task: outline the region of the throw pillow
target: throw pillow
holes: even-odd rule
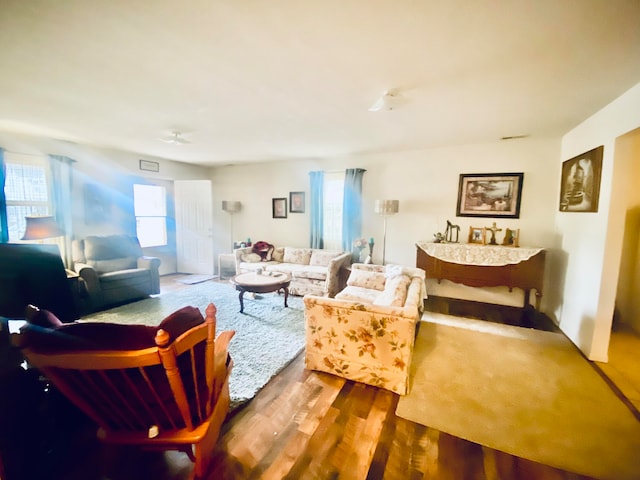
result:
[[[284,254],[284,263],[289,263],[305,265],[309,265],[310,260],[311,256],[311,249],[305,248],[301,248],[285,247]]]
[[[264,241],[259,241],[254,244],[252,248],[252,252],[257,254],[261,257],[262,261],[271,261],[272,254],[275,246]]]
[[[262,261],[262,259],[260,255],[256,253],[244,253],[246,254],[241,254],[241,259],[243,262],[252,263],[257,263]]]
[[[408,288],[411,282],[410,276],[405,275],[398,275],[387,280],[385,287],[382,294],[375,299],[374,305],[394,306],[401,307],[405,304]]]
[[[283,263],[284,261],[284,247],[278,247],[274,249],[272,256],[272,260],[278,262]]]
[[[310,258],[309,265],[316,266],[328,266],[332,259],[338,256],[341,252],[337,251],[313,250]]]
[[[383,273],[372,272],[356,269],[352,269],[352,270],[347,281],[347,285],[383,291],[385,288],[385,283],[386,279]]]

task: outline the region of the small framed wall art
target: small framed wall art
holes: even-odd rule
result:
[[[519,218],[524,173],[500,173],[496,174],[460,174],[456,216],[467,217]]]
[[[305,192],[290,192],[289,197],[289,208],[291,213],[305,213]]]
[[[562,212],[597,212],[598,208],[602,166],[603,152],[604,147],[600,146],[563,162],[559,210]]]
[[[272,214],[273,218],[287,218],[287,198],[272,198]]]
[[[159,164],[158,162],[139,159],[139,166],[140,170],[145,171],[155,172],[159,172]]]

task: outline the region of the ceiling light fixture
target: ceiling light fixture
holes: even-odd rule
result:
[[[170,136],[162,138],[160,138],[160,140],[166,143],[177,145],[192,143],[182,137],[180,132],[178,131],[172,131]]]
[[[389,111],[393,110],[397,106],[400,96],[397,91],[392,89],[385,91],[379,99],[368,109],[370,112]]]

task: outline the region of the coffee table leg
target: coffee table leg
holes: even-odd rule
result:
[[[245,292],[244,290],[240,290],[239,297],[240,309],[240,313],[243,313],[244,308],[243,301],[243,296]]]
[[[284,307],[288,307],[288,303],[287,303],[289,292],[289,291],[288,287],[285,287],[284,290]]]

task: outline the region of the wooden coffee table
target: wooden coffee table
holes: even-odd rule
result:
[[[289,292],[288,290],[291,280],[291,275],[280,273],[274,273],[270,275],[266,273],[259,274],[251,272],[237,275],[231,278],[230,281],[239,292],[240,313],[243,313],[244,308],[243,301],[243,296],[245,292],[264,293],[276,292],[282,289],[284,292],[284,307],[288,307],[287,301]]]

